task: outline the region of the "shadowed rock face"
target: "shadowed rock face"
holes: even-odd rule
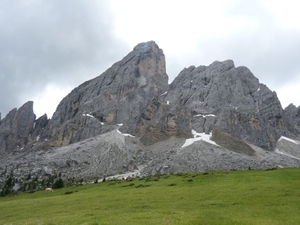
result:
[[[240,139],[257,145],[267,149],[272,149],[281,135],[286,132],[285,122],[283,120],[283,111],[275,92],[270,91],[265,85],[259,83],[258,79],[245,67],[240,67],[236,68],[232,60],[228,60],[223,62],[215,62],[208,66],[190,67],[183,70],[170,85],[167,93],[158,97],[142,114],[142,124],[148,122],[149,126],[143,130],[149,133],[141,138],[145,144],[154,142],[161,139],[168,138],[177,134],[190,134],[191,129],[201,132],[210,133],[215,127],[231,135]],[[154,140],[149,141],[152,134]]]
[[[61,101],[47,128],[48,129],[44,136],[46,138],[53,139],[53,146],[62,146],[88,138],[108,131],[115,128],[111,126],[122,122],[124,125],[122,129],[134,134],[136,133],[137,122],[137,118],[151,100],[166,91],[168,87],[168,77],[165,70],[165,58],[163,53],[154,42],[148,42],[137,45],[125,58],[115,64],[101,75],[91,80],[84,83],[75,89]]]
[[[3,152],[9,152],[17,148],[21,148],[28,143],[29,136],[32,130],[33,125],[35,120],[35,115],[33,112],[33,102],[30,101],[26,103],[21,107],[17,110],[16,108],[10,111],[5,118],[1,120],[0,127],[0,150],[3,154]]]
[[[285,118],[286,118],[288,126],[288,130],[290,130],[293,134],[298,135],[300,134],[300,106],[297,108],[295,105],[291,104],[289,106],[284,109]]]
[[[36,120],[35,121],[36,116],[33,112],[33,101],[29,101],[18,109],[14,109],[9,112],[5,118],[0,121],[0,153],[9,153],[15,150],[19,150],[25,147],[39,136],[48,122],[47,116],[46,114]]]

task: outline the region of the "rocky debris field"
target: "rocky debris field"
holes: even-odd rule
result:
[[[105,177],[144,176],[162,173],[167,174],[197,172],[256,169],[265,169],[287,167],[299,167],[300,157],[300,109],[292,104],[283,109],[276,93],[260,82],[246,66],[235,67],[233,60],[216,61],[207,66],[190,66],[183,69],[169,85],[164,53],[153,40],[138,45],[122,59],[114,64],[100,75],[79,85],[61,100],[51,119],[44,115],[37,119],[34,113],[32,101],[28,101],[18,109],[12,109],[0,122],[0,183],[1,193],[7,194],[11,190],[19,190],[26,191],[51,186],[57,187],[104,179]]]
[[[254,152],[250,155],[246,153],[232,151],[218,145],[199,139],[187,146],[183,147],[187,140],[173,137],[165,141],[159,142],[149,146],[143,145],[139,139],[135,137],[130,137],[121,133],[117,129],[110,132],[79,142],[66,146],[52,149],[47,151],[25,152],[10,155],[5,158],[0,160],[0,174],[4,174],[5,170],[13,174],[15,181],[15,188],[22,187],[22,181],[30,174],[31,177],[37,177],[40,181],[46,177],[60,174],[60,178],[66,181],[71,178],[87,182],[100,181],[105,178],[116,179],[126,178],[129,176],[145,176],[157,174],[168,174],[233,170],[266,169],[292,167],[300,167],[300,161],[298,158],[279,151],[271,151],[265,150],[253,145],[248,145]],[[4,175],[0,179],[0,185],[3,186],[6,180]],[[285,138],[281,141],[287,141]]]

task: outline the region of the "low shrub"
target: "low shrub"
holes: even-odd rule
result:
[[[127,187],[134,186],[134,183],[130,183],[130,184],[120,186],[123,187]]]
[[[136,188],[140,188],[147,187],[151,186],[151,184],[139,184],[141,185],[137,185]]]

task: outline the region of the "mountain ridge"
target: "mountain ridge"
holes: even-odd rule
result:
[[[115,63],[102,74],[79,85],[61,100],[52,118],[48,119],[46,114],[37,119],[33,111],[33,102],[29,101],[18,109],[13,109],[7,116],[0,120],[0,154],[2,158],[0,165],[0,171],[8,167],[20,176],[29,173],[45,176],[62,170],[66,178],[75,176],[97,177],[111,175],[137,169],[143,174],[189,172],[254,168],[291,167],[300,166],[299,155],[300,109],[291,104],[283,110],[276,93],[260,82],[246,66],[235,67],[233,60],[216,61],[207,66],[192,66],[183,69],[169,85],[164,53],[154,41],[139,44],[121,60]],[[192,144],[185,146],[183,141],[193,139]],[[208,142],[207,136],[216,143]],[[295,142],[286,144],[290,140]]]

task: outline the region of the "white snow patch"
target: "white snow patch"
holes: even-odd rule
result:
[[[39,141],[40,137],[40,136],[39,134],[36,138],[36,141]]]
[[[104,125],[106,125],[102,122],[99,124]]]
[[[229,105],[229,106],[235,109],[236,111],[237,109],[237,107],[233,106],[230,104]]]
[[[33,127],[34,130],[35,128],[36,122],[34,122]]]
[[[169,101],[167,101],[167,105],[169,105]]]
[[[277,143],[278,142],[282,140],[284,140],[297,144],[298,144],[300,143],[292,139],[288,138],[284,136],[282,136],[278,139]]]
[[[193,82],[193,80],[189,81],[192,82]]]
[[[94,116],[90,114],[82,114],[83,116],[88,117],[94,118]]]
[[[117,128],[117,132],[122,135],[128,137],[134,137],[132,138],[136,137],[130,134],[120,132]]]
[[[217,116],[213,114],[202,115],[204,114],[196,114],[198,115],[194,115],[194,117],[204,117],[204,118],[209,116],[213,117]]]
[[[282,152],[277,148],[273,151],[276,153],[290,157],[295,159],[300,160],[300,158],[293,156],[293,155]]]
[[[116,125],[118,126],[123,126],[123,123],[119,123],[119,124]]]
[[[258,87],[257,91],[260,91],[260,87]]]
[[[210,140],[210,139],[212,135],[212,131],[210,134],[200,133],[195,132],[197,131],[192,130],[192,135],[193,133],[194,138],[192,138],[186,139],[185,143],[183,144],[182,148],[186,147],[192,144],[196,141],[198,141],[202,140],[211,144],[218,146],[214,141]]]
[[[168,92],[167,91],[162,94],[159,96],[163,96],[167,94]]]

